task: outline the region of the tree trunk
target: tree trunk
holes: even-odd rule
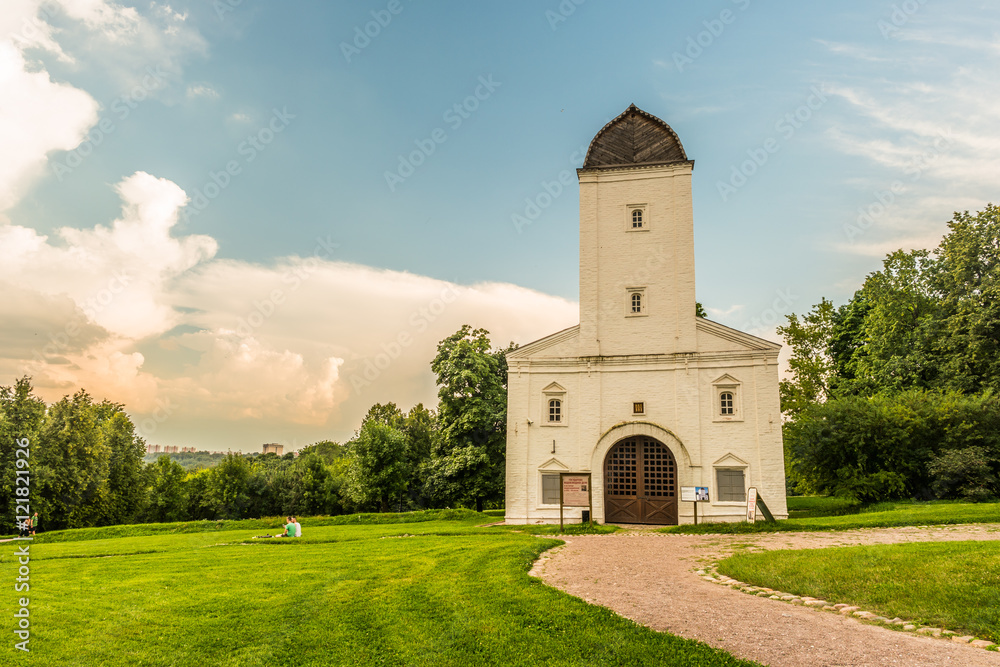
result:
[[[476,502],[476,511],[478,512],[482,512],[483,510],[483,502],[481,497],[477,497]]]

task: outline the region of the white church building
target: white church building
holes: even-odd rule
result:
[[[664,122],[632,105],[595,135],[578,176],[580,187],[580,324],[518,348],[507,355],[509,369],[506,462],[506,523],[536,523],[559,521],[559,473],[590,473],[594,521],[613,523],[675,524],[692,522],[694,502],[681,502],[681,486],[709,487],[709,502],[698,503],[698,522],[745,520],[747,491],[754,486],[777,519],[787,517],[778,381],[779,345],[696,316],[691,176],[693,168],[676,133]],[[566,509],[566,516],[580,520],[582,508]]]

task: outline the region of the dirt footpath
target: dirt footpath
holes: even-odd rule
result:
[[[815,533],[778,533],[755,535],[707,536],[667,535],[639,531],[597,536],[563,536],[566,544],[544,554],[531,572],[550,585],[592,603],[602,605],[651,628],[702,641],[737,656],[777,667],[863,666],[874,665],[923,666],[959,665],[972,667],[1000,665],[1000,653],[953,642],[890,629],[833,613],[754,596],[700,578],[694,570],[730,553],[736,544],[767,550],[914,542],[1000,539],[1000,525],[978,525],[876,529]]]

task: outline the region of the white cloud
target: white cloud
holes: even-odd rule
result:
[[[87,93],[67,85],[53,82],[45,71],[29,71],[22,53],[9,41],[0,41],[0,88],[3,92],[4,101],[0,108],[0,143],[4,148],[3,158],[0,162],[0,211],[8,209],[22,197],[28,185],[42,172],[50,153],[59,150],[70,150],[82,141],[86,133],[97,121],[98,104]]]
[[[371,403],[392,400],[405,407],[422,401],[434,405],[436,392],[429,366],[438,342],[466,324],[490,330],[495,344],[524,343],[577,323],[578,309],[574,303],[508,284],[493,283],[465,286],[403,272],[328,260],[325,252],[278,259],[266,265],[214,258],[218,244],[208,236],[173,234],[187,195],[173,183],[139,171],[115,186],[123,202],[122,215],[110,225],[86,229],[62,228],[53,240],[21,225],[0,226],[0,281],[18,290],[19,298],[0,302],[0,321],[40,322],[41,341],[16,325],[13,330],[24,343],[0,354],[0,371],[30,372],[42,394],[50,400],[83,386],[98,396],[122,402],[140,416],[168,404],[172,417],[157,429],[158,438],[192,422],[211,422],[221,435],[233,422],[310,426],[330,435],[352,432]]]
[[[192,84],[187,87],[186,94],[189,99],[192,99],[200,97],[211,99],[219,99],[219,93],[212,87],[206,84]]]
[[[121,90],[135,90],[138,83],[149,80],[151,71],[156,73],[157,86],[142,88],[143,97],[158,92],[160,77],[179,74],[182,60],[191,53],[204,51],[204,41],[196,30],[185,24],[185,16],[155,2],[150,3],[146,14],[108,0],[60,0],[54,3],[43,3],[39,0],[5,0],[0,19],[0,83],[4,102],[0,107],[0,143],[5,149],[0,165],[0,212],[10,209],[42,173],[49,157],[54,151],[71,151],[82,143],[98,120],[99,105],[90,94],[67,83],[53,81],[46,67],[44,56],[50,53],[62,62],[74,64],[78,69],[86,65],[116,79]],[[55,19],[73,22],[82,29],[56,31],[51,25]],[[84,64],[73,55],[78,51],[87,54]]]
[[[185,193],[173,183],[139,172],[119,183],[117,190],[123,200],[123,215],[109,227],[98,226],[90,231],[63,227],[57,232],[62,243],[54,245],[31,229],[14,225],[0,227],[0,278],[50,295],[65,294],[71,297],[97,324],[118,335],[135,340],[167,330],[177,324],[178,314],[164,303],[163,295],[170,280],[215,254],[218,244],[207,236],[171,237],[170,230],[178,222],[178,209],[188,201]]]

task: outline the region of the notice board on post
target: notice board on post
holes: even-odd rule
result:
[[[694,502],[693,509],[694,524],[697,525],[698,521],[697,512],[697,503],[702,502],[709,502],[710,500],[708,487],[685,487],[681,486],[681,502]]]
[[[560,473],[560,531],[563,531],[563,507],[588,507],[588,515],[592,524],[592,498],[591,477],[590,473]]]

